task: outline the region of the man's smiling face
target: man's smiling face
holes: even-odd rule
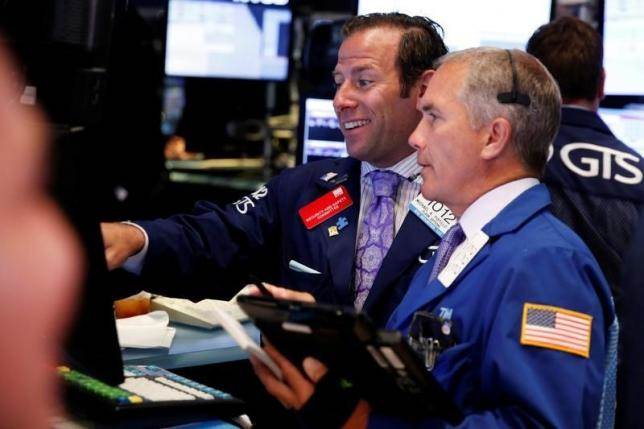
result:
[[[347,143],[347,151],[353,157],[380,167],[391,166],[412,152],[407,143],[409,136],[416,126],[420,118],[420,113],[415,109],[420,85],[415,85],[411,88],[409,97],[401,98],[400,74],[396,64],[400,39],[403,33],[400,29],[388,27],[379,27],[360,31],[348,37],[341,45],[338,56],[338,62],[333,73],[337,88],[333,104]]]

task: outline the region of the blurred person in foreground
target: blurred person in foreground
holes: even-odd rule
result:
[[[63,415],[56,383],[56,366],[59,362],[59,349],[63,341],[62,333],[70,317],[74,288],[81,276],[80,249],[71,229],[66,223],[61,213],[44,191],[46,143],[47,139],[42,114],[34,107],[23,106],[19,103],[21,83],[3,46],[0,46],[0,169],[2,176],[0,183],[0,311],[0,347],[3,351],[0,360],[0,386],[5,392],[0,397],[0,427],[13,428],[51,428],[51,416]]]

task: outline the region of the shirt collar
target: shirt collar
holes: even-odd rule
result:
[[[482,195],[467,208],[459,220],[466,237],[471,237],[494,218],[511,202],[521,194],[539,183],[538,179],[530,177],[531,178],[524,178],[509,182],[495,188]]]
[[[417,162],[416,152],[413,153],[404,158],[397,163],[390,167],[383,169],[378,168],[366,162],[361,162],[361,177],[365,176],[372,171],[377,170],[385,170],[394,172],[405,178],[416,176],[421,172],[422,168]]]

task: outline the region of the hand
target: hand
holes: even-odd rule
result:
[[[307,302],[315,303],[315,298],[309,293],[305,292],[301,292],[289,289],[276,286],[266,283],[262,282],[265,287],[267,288],[274,298],[288,300]],[[246,294],[256,296],[261,296],[262,294],[259,289],[255,286],[251,285],[247,285],[244,289]]]
[[[264,349],[280,368],[283,375],[283,381],[278,380],[270,370],[260,361],[251,355],[250,359],[256,374],[268,392],[282,403],[285,408],[299,410],[309,399],[312,395],[315,389],[315,384],[327,373],[327,368],[322,363],[311,357],[304,358],[303,365],[306,375],[305,375],[271,345],[267,343]]]
[[[101,230],[103,238],[105,250],[105,255],[109,271],[119,267],[131,256],[139,252],[145,246],[145,236],[137,227],[122,223],[101,223]]]

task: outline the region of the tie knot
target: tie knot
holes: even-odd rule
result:
[[[401,176],[391,171],[375,170],[369,173],[372,182],[374,195],[377,197],[388,197],[392,198],[395,197],[400,181]]]

